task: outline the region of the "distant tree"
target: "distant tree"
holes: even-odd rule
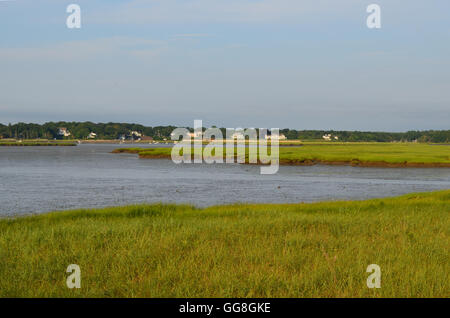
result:
[[[95,132],[99,139],[116,139],[120,137],[129,135],[131,131],[137,131],[155,139],[170,139],[171,132],[178,127],[172,126],[162,126],[150,127],[138,124],[131,123],[119,123],[65,122],[62,121],[58,122],[48,122],[42,125],[32,123],[0,124],[0,138],[22,138],[27,139],[46,138],[50,139],[62,137],[57,134],[60,127],[66,127],[72,135],[68,138],[74,138],[83,139],[87,137],[89,133]],[[441,143],[450,142],[450,130],[446,130],[410,131],[402,133],[380,132],[346,131],[320,130],[299,130],[285,128],[280,131],[290,140],[296,139],[307,140],[322,140],[323,134],[332,134],[332,136],[338,136],[339,141],[375,141],[379,142],[406,141],[432,142]],[[224,136],[226,136],[226,128],[220,128]],[[186,127],[190,132],[194,130],[190,127]]]

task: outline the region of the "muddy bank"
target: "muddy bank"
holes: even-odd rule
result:
[[[280,165],[292,165],[307,166],[311,166],[319,164],[326,165],[339,165],[361,167],[374,167],[397,168],[450,168],[450,163],[421,163],[409,162],[393,163],[381,161],[362,161],[358,160],[344,161],[338,161],[316,160],[294,160],[280,159]]]
[[[141,150],[142,152],[142,148],[136,149],[122,148],[118,148],[120,149],[116,149],[111,152],[112,153],[125,153],[138,154]]]

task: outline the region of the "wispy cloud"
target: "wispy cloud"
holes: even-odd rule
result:
[[[110,37],[91,40],[63,42],[41,47],[4,48],[0,48],[0,59],[12,61],[25,60],[46,61],[73,61],[95,59],[107,55],[129,54],[135,56],[144,56],[148,57],[155,56],[163,52],[167,45],[166,41],[157,41],[139,38],[123,37]]]

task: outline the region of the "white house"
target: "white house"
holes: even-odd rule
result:
[[[95,139],[97,136],[97,134],[93,132],[92,132],[86,137],[89,139]]]
[[[203,133],[200,131],[196,131],[193,133],[189,133],[189,136],[192,138],[202,138]]]
[[[285,135],[283,134],[279,134],[278,138],[277,139],[278,140],[285,140],[287,139]],[[275,138],[272,138],[272,135],[266,135],[265,138],[267,140],[269,140],[274,139],[275,141]]]
[[[142,137],[142,133],[141,133],[137,131],[132,131],[131,130],[130,135],[138,137]]]
[[[244,134],[241,132],[234,132],[231,137],[231,139],[235,139],[242,138],[242,139],[244,138]]]
[[[243,130],[241,131],[234,132],[231,136],[231,139],[234,140],[240,139],[252,141],[257,141],[258,139],[257,135],[256,134],[256,130],[254,135],[249,131],[245,130],[244,132]]]
[[[337,136],[333,136],[330,134],[324,134],[322,138],[327,141],[331,141],[332,139],[337,140],[340,138]]]
[[[72,134],[67,130],[68,129],[64,127],[60,127],[59,129],[58,127],[58,135],[66,137],[70,136]]]

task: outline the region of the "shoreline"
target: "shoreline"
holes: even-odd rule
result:
[[[291,166],[303,166],[326,165],[346,166],[359,167],[368,167],[391,168],[450,168],[450,163],[426,163],[414,162],[392,163],[381,161],[362,161],[358,160],[344,161],[336,161],[318,160],[313,160],[296,161],[286,160],[280,160],[280,165]]]
[[[30,147],[37,146],[35,147],[54,146],[77,146],[77,144],[75,143],[66,143],[40,142],[26,142],[22,143],[18,142],[14,143],[1,143],[0,141],[0,147]]]
[[[143,206],[150,206],[186,207],[198,211],[207,211],[221,208],[252,207],[272,207],[279,206],[290,207],[299,205],[305,208],[329,204],[334,205],[358,205],[370,202],[387,201],[396,201],[404,198],[427,197],[431,197],[437,195],[448,195],[450,200],[450,189],[441,189],[422,192],[413,192],[399,195],[391,196],[367,198],[355,199],[337,199],[339,200],[328,199],[317,201],[310,201],[288,202],[281,203],[277,202],[267,202],[259,203],[249,202],[227,203],[204,206],[200,206],[190,203],[157,202],[141,203],[134,203],[123,205],[114,205],[99,207],[77,208],[55,210],[51,210],[44,212],[33,212],[21,214],[0,214],[0,223],[6,221],[11,221],[30,218],[40,218],[49,215],[62,215],[66,214],[70,215],[74,213],[88,213],[91,211],[117,210]]]

